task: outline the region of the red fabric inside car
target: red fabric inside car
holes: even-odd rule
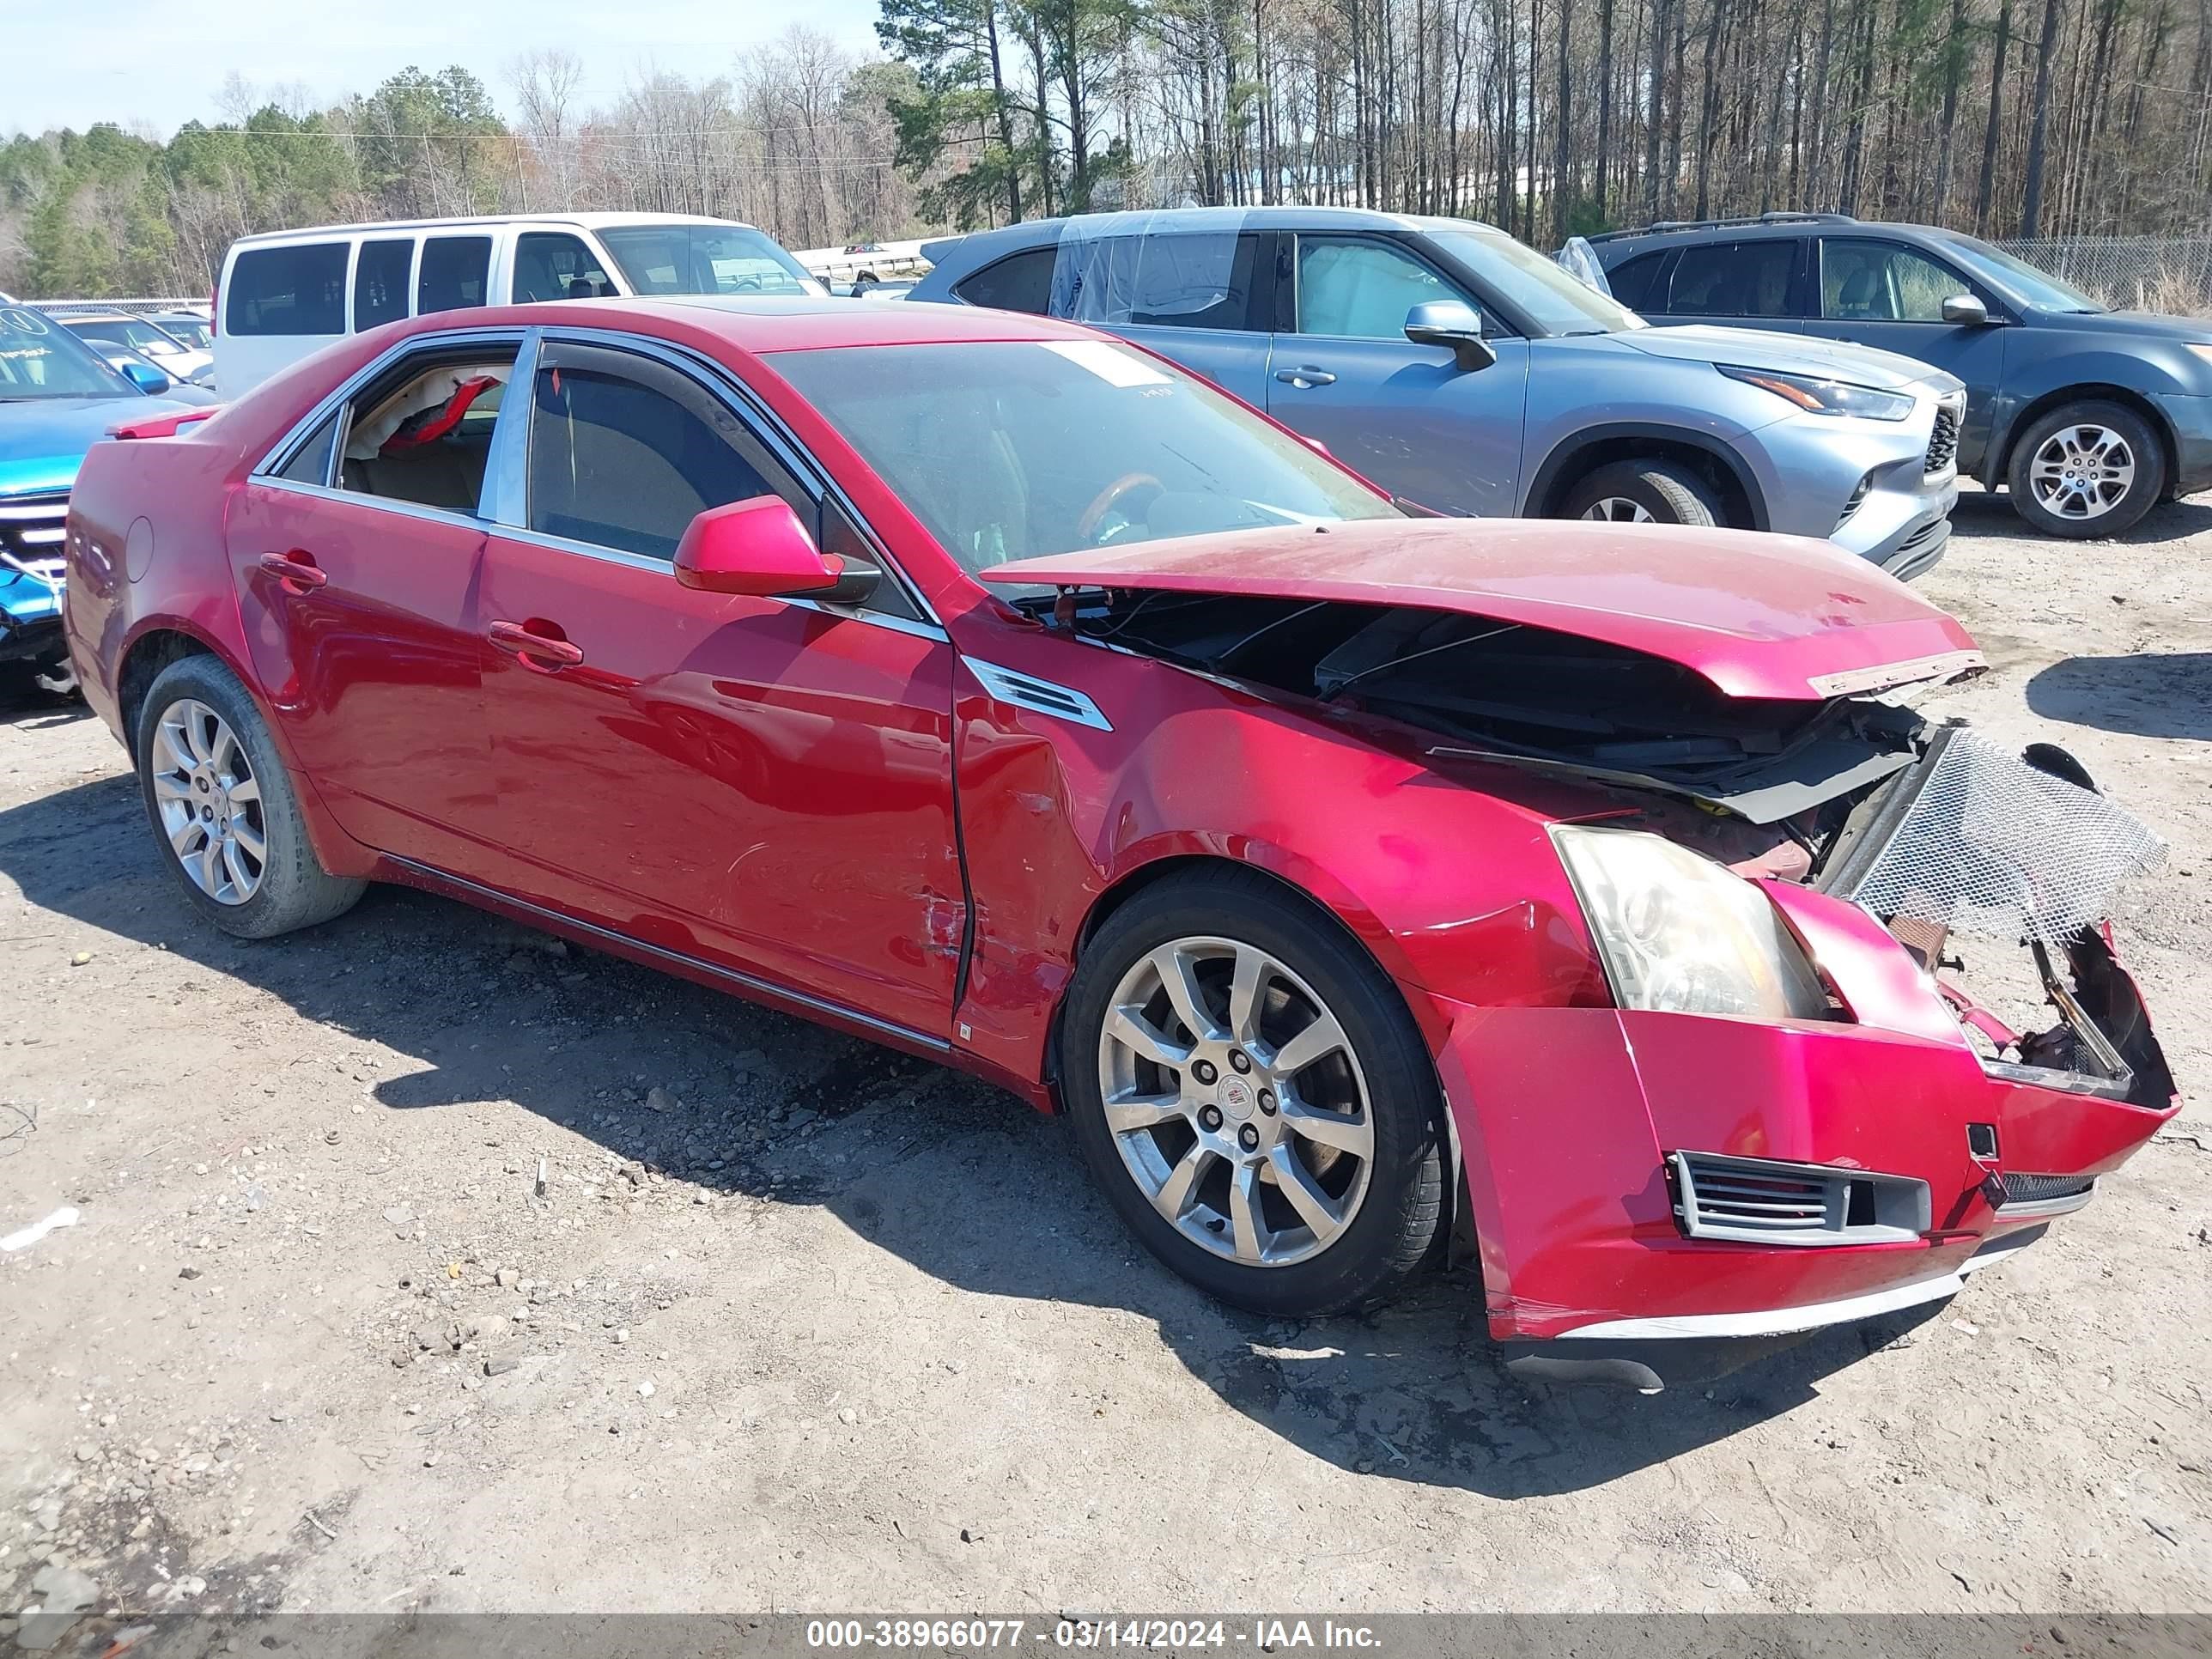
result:
[[[501,383],[493,376],[481,376],[459,383],[444,407],[430,414],[417,425],[410,422],[385,441],[380,453],[387,454],[430,443],[447,434],[460,422],[474,403],[489,389]]]

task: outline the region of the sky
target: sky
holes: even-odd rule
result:
[[[824,31],[854,51],[874,51],[875,0],[461,0],[461,3],[380,6],[337,0],[0,0],[9,64],[0,109],[0,134],[108,121],[149,125],[165,137],[186,119],[218,120],[217,94],[233,70],[258,88],[304,83],[314,105],[367,90],[410,63],[433,71],[456,62],[478,74],[504,110],[512,105],[502,68],[516,54],[537,46],[568,48],[585,60],[584,102],[611,102],[637,74],[657,67],[696,76],[727,71],[736,52],[771,40],[796,21]]]

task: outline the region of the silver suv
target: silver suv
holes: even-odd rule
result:
[[[926,246],[935,267],[909,297],[1052,314],[1103,327],[1188,366],[1275,417],[1395,495],[1445,512],[1729,526],[1826,538],[1905,578],[1941,558],[1957,492],[1954,458],[1965,398],[1960,381],[1912,360],[1876,349],[1736,328],[1656,328],[1497,229],[1465,221],[1344,209],[1285,208],[1118,213],[1027,222]]]

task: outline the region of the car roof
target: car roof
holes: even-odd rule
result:
[[[1589,239],[1601,262],[1609,265],[1643,252],[1720,242],[1740,242],[1818,235],[1846,237],[1868,234],[1949,241],[1959,240],[1962,234],[1944,228],[1905,222],[1861,221],[1846,216],[1808,214],[1760,221],[1723,221],[1677,223],[1602,234]]]
[[[921,252],[934,264],[943,264],[954,250],[995,253],[1048,244],[1070,233],[1099,237],[1246,229],[1426,230],[1446,228],[1503,234],[1497,228],[1479,221],[1402,214],[1353,207],[1272,204],[1242,208],[1192,207],[1085,215],[1034,220],[925,244]]]
[[[275,232],[258,233],[240,237],[231,245],[234,248],[313,240],[359,234],[410,233],[452,228],[492,228],[510,225],[551,225],[592,229],[617,226],[645,225],[712,224],[757,231],[751,223],[699,215],[651,212],[581,211],[453,216],[444,218],[333,223]]]
[[[440,327],[516,325],[562,326],[619,331],[643,319],[705,330],[739,351],[752,354],[844,347],[1013,341],[1068,341],[1103,337],[1088,328],[1042,317],[969,307],[922,303],[872,306],[848,299],[670,295],[650,298],[615,297],[470,310],[465,313],[438,312],[412,320],[422,325],[409,332],[435,332]]]

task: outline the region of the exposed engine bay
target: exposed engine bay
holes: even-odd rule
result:
[[[1626,792],[1645,827],[1747,876],[1804,883],[1866,907],[1927,970],[1991,1074],[2164,1107],[2173,1088],[2133,984],[2114,958],[2101,922],[2118,884],[2157,862],[2158,838],[2103,797],[2072,756],[2045,744],[2014,757],[1963,726],[1929,720],[1891,691],[1822,699],[1734,698],[1693,670],[1665,658],[1554,629],[1451,611],[1246,595],[1071,588],[1017,603],[1084,639],[1241,683],[1391,720],[1443,739],[1425,751],[1443,771],[1456,762],[1501,763],[1595,781]],[[1967,946],[1989,1004],[1963,989]],[[2058,1015],[2046,1030],[2023,1029],[2046,1009]]]

